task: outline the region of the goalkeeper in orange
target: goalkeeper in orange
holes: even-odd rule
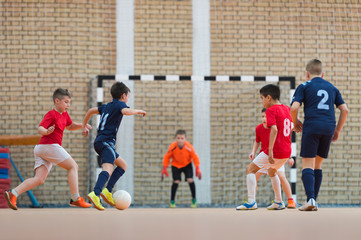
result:
[[[193,147],[190,143],[186,141],[186,130],[177,130],[175,137],[175,141],[169,145],[168,152],[164,156],[163,161],[162,180],[164,176],[169,177],[167,170],[171,158],[172,160],[171,164],[172,168],[173,183],[171,189],[171,195],[170,208],[176,208],[175,200],[176,192],[179,184],[181,180],[181,173],[183,172],[188,183],[191,191],[192,196],[192,200],[191,207],[196,209],[197,205],[195,185],[193,178],[193,170],[192,161],[194,162],[195,168],[195,173],[197,178],[201,179],[202,175],[199,166],[200,163],[198,155],[195,152]]]

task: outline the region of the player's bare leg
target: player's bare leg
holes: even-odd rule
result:
[[[35,176],[27,179],[19,185],[14,189],[17,193],[18,196],[27,191],[36,187],[37,186],[42,185],[45,181],[47,177],[49,172],[45,165],[41,165],[41,166],[35,169]]]
[[[69,158],[57,165],[61,167],[68,171],[68,175],[67,176],[71,194],[70,206],[74,207],[78,207],[87,208],[91,207],[91,204],[85,202],[83,198],[79,196],[78,183],[78,166],[76,162],[71,158]]]
[[[284,172],[282,171],[277,171],[277,176],[278,174],[281,184],[281,186],[284,192],[288,199],[288,204],[287,208],[296,208],[296,204],[293,199],[292,197],[292,193],[290,185],[286,177]]]

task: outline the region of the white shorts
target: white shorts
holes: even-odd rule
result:
[[[36,145],[34,149],[34,155],[35,161],[34,170],[43,165],[50,171],[53,165],[57,165],[67,159],[71,158],[71,157],[63,147],[58,144],[39,144],[41,145]]]
[[[262,168],[257,172],[264,174],[268,174],[268,169],[272,166],[276,168],[276,170],[279,165],[277,163],[279,159],[275,159],[275,163],[276,164],[270,164],[269,160],[268,159],[269,156],[262,151],[259,155],[257,155],[255,159],[252,162],[260,168]],[[281,167],[279,167],[277,171],[280,171],[285,172],[284,162]]]

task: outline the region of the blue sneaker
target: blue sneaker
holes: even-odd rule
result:
[[[285,205],[283,201],[279,202],[273,202],[269,207],[268,205],[267,210],[281,210],[285,209]]]
[[[255,200],[253,203],[246,202],[242,205],[236,207],[236,210],[256,210],[257,208],[257,204]]]

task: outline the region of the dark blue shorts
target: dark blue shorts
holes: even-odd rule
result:
[[[114,165],[115,160],[119,157],[119,154],[115,151],[115,147],[113,142],[109,142],[98,141],[94,142],[94,148],[97,153],[100,157],[102,161],[102,163],[109,163]]]
[[[185,175],[185,182],[187,178],[193,178],[193,170],[192,163],[191,163],[186,166],[182,168],[179,168],[172,166],[172,172],[173,180],[180,180],[181,182],[181,173],[183,172]]]
[[[301,149],[301,154],[300,152],[301,157],[308,158],[313,158],[317,155],[323,158],[327,158],[329,150],[333,135],[324,135],[308,133],[303,132],[302,136]]]

